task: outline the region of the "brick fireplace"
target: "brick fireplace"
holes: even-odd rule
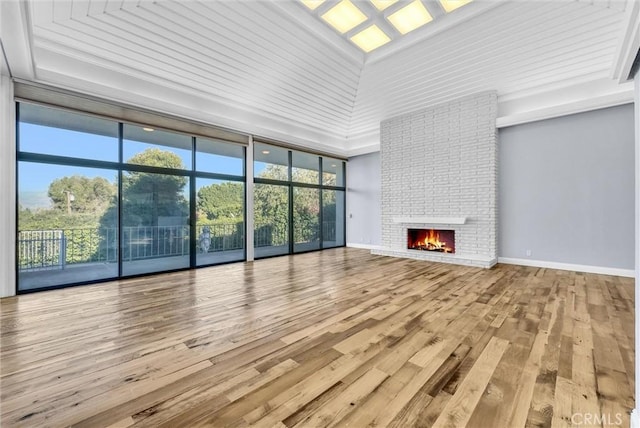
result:
[[[381,123],[382,225],[382,248],[372,251],[377,254],[483,267],[488,268],[497,263],[497,143],[495,123],[497,112],[497,97],[495,92],[485,92],[386,120]],[[455,251],[420,251],[407,247],[410,230],[450,230],[455,236]]]

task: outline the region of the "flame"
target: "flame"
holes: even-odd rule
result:
[[[429,229],[422,240],[418,240],[411,245],[411,248],[433,251],[437,251],[449,253],[453,253],[453,248],[448,246],[446,242],[440,240],[440,234],[437,230]]]
[[[435,230],[431,229],[427,231],[427,235],[421,245],[431,249],[438,249],[446,247],[446,243],[441,241],[440,240],[440,234]]]

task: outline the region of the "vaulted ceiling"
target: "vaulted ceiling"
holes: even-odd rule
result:
[[[499,127],[569,112],[629,102],[633,99],[632,88],[621,74],[629,58],[629,35],[638,23],[632,15],[638,11],[633,0],[475,1],[367,55],[331,29],[297,0],[255,1],[37,0],[4,4],[2,42],[13,76],[65,88],[279,140],[344,155],[363,153],[378,148],[380,120],[481,91],[496,90],[499,97]]]

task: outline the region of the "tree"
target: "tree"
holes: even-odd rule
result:
[[[294,202],[293,211],[294,233],[294,242],[297,243],[314,241],[319,239],[319,223],[320,203],[319,190],[310,188],[294,188]]]
[[[184,195],[184,189],[188,181],[187,177],[183,176],[132,171],[123,173],[122,184],[122,227],[143,226],[158,226],[160,217],[168,217],[183,218],[188,217],[189,210],[187,200]],[[151,148],[133,156],[127,162],[131,164],[135,164],[176,169],[185,169],[180,157],[172,152]],[[101,220],[102,227],[115,227],[117,220],[117,196],[112,199],[110,207]]]
[[[59,262],[59,256],[65,255],[65,263],[81,263],[105,259],[100,257],[106,252],[100,250],[100,243],[104,241],[98,230],[98,219],[105,214],[110,203],[116,195],[116,185],[101,177],[90,178],[78,175],[57,178],[49,184],[48,195],[53,203],[52,208],[31,210],[20,206],[18,218],[19,224],[19,244],[30,250],[21,254],[19,263],[27,268],[33,264],[54,264]],[[59,250],[55,250],[55,245],[59,245]],[[64,245],[65,252],[61,252]]]
[[[123,259],[128,257],[129,244],[135,241],[137,245],[150,246],[161,252],[175,243],[178,226],[186,226],[189,215],[189,205],[184,193],[188,178],[184,176],[134,171],[123,172],[122,183],[121,215]],[[181,158],[172,152],[151,148],[131,157],[127,163],[176,169],[185,169]],[[117,224],[118,201],[117,196],[112,199],[111,205],[100,220],[101,235],[103,240],[112,239],[108,242],[103,242],[102,249],[115,248],[117,237],[113,232]],[[146,247],[142,250],[136,247],[140,251],[150,252],[152,250]],[[180,232],[177,236],[184,236]]]
[[[273,237],[270,245],[277,245],[285,243],[288,238],[289,218],[289,197],[288,186],[256,184],[254,192],[254,211],[256,228],[271,228]],[[319,190],[311,188],[294,187],[293,223],[294,231],[294,239],[296,243],[313,241],[319,239]],[[294,169],[293,182],[318,183],[318,172],[304,169]],[[286,176],[283,177],[282,170],[279,166],[270,165],[261,172],[260,177],[277,180],[286,180]]]
[[[104,178],[100,177],[90,178],[78,175],[61,177],[53,181],[49,184],[48,195],[52,199],[54,210],[73,213],[89,213],[100,216],[107,208],[111,200],[116,194],[116,186]]]
[[[254,222],[257,234],[267,245],[282,245],[288,241],[289,214],[288,213],[288,186],[273,185],[257,183],[254,188]]]
[[[204,186],[198,190],[197,197],[197,205],[198,211],[204,214],[208,220],[229,221],[233,222],[242,221],[243,216],[244,196],[244,187],[241,183],[227,182],[219,184],[212,184],[208,186]]]

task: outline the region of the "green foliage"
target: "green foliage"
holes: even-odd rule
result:
[[[175,153],[157,148],[149,148],[140,153],[136,154],[126,161],[127,163],[141,165],[158,167],[176,169],[185,169],[182,159]],[[186,183],[186,178],[184,178],[183,187]]]
[[[32,210],[19,207],[19,229],[27,231],[63,230],[67,248],[66,263],[81,263],[95,261],[113,260],[116,253],[117,235],[116,231],[118,210],[117,185],[103,178],[90,178],[76,175],[57,179],[50,184],[48,194],[53,203],[53,208]],[[161,218],[166,218],[165,223],[173,218],[182,225],[189,216],[189,205],[184,191],[189,179],[184,176],[129,171],[122,174],[122,223],[126,245],[126,229],[138,226],[160,226]],[[244,237],[244,183],[225,182],[202,187],[197,194],[197,225],[212,225],[212,248],[221,249],[230,247],[224,242],[232,242],[241,249]],[[283,185],[256,184],[254,190],[254,219],[257,235],[263,236],[262,245],[282,245],[288,243],[289,219],[289,187],[287,183],[287,169],[271,164],[260,174],[261,178],[283,181]],[[294,186],[293,213],[294,241],[298,243],[318,240],[322,232],[320,226],[320,193],[318,189]],[[132,157],[128,163],[175,169],[185,169],[179,155],[152,147]],[[322,213],[324,222],[330,223],[336,220],[336,192],[324,191]],[[317,171],[295,169],[293,182],[316,183],[318,178]],[[67,192],[72,193],[71,212],[67,213]],[[29,266],[29,260],[21,260],[21,266]],[[55,264],[55,256],[47,255]],[[59,231],[50,236],[61,236]]]
[[[288,181],[288,167],[286,166],[273,164],[269,164],[257,177],[263,178],[282,181]]]
[[[122,181],[121,220],[123,236],[123,258],[130,257],[126,252],[132,239],[139,240],[144,234],[145,238],[154,240],[163,239],[168,241],[163,243],[155,242],[157,248],[164,248],[164,244],[170,241],[175,244],[174,238],[169,231],[157,229],[157,226],[185,225],[189,215],[189,205],[184,193],[188,178],[183,176],[132,171],[123,172]],[[171,152],[152,148],[135,155],[127,161],[129,163],[176,169],[185,169],[181,157]],[[108,232],[115,229],[117,225],[118,202],[117,197],[112,198],[110,206],[100,219],[100,228],[103,239],[101,247],[103,251],[114,246],[116,241],[109,241]],[[145,227],[140,229],[131,229],[139,226]],[[161,219],[166,220],[161,225]]]
[[[95,213],[76,213],[68,214],[55,208],[44,210],[33,210],[20,208],[18,217],[20,234],[18,240],[25,241],[24,245],[31,246],[24,256],[19,260],[21,267],[28,267],[33,264],[58,264],[60,255],[57,250],[53,251],[45,251],[42,247],[52,246],[64,236],[66,246],[66,264],[79,263],[84,263],[92,261],[103,260],[106,255],[100,250],[103,237],[98,227],[98,219]],[[31,231],[37,231],[41,233],[35,235]]]
[[[264,228],[262,233],[273,236],[269,242],[273,245],[282,245],[288,242],[288,186],[284,186],[264,184],[257,183],[254,188],[254,221],[256,229]]]
[[[131,171],[123,173],[122,184],[122,227],[145,226],[158,226],[159,217],[170,217],[183,218],[188,217],[189,209],[187,200],[183,193],[189,178],[181,176]],[[185,168],[179,156],[171,152],[152,148],[137,154],[126,162],[130,163],[178,169]],[[102,228],[112,228],[116,226],[117,218],[117,197],[113,197],[110,206],[101,219],[100,224]]]
[[[281,245],[286,243],[289,224],[289,195],[287,186],[256,184],[254,192],[254,212],[256,229],[268,225],[273,228],[273,240],[272,245]],[[319,190],[310,188],[294,187],[293,212],[294,242],[298,243],[315,241],[320,239],[319,214],[320,210],[319,201]],[[295,182],[312,183],[318,183],[318,175],[317,171],[301,169],[294,169],[292,178]],[[261,178],[280,180],[286,180],[286,173],[283,178],[282,170],[276,166],[270,165],[260,174]]]
[[[112,197],[116,195],[116,186],[104,178],[100,177],[90,178],[78,175],[61,177],[51,182],[48,191],[48,195],[52,200],[54,209],[60,211],[66,211],[68,207],[72,213],[95,213],[103,212],[107,207]]]
[[[64,228],[74,228],[97,227],[98,224],[96,215],[93,213],[82,213],[69,215],[65,212],[54,209],[43,209],[33,210],[19,207],[18,226],[19,230],[54,230]]]
[[[319,205],[320,201],[318,189],[306,188],[294,188],[293,222],[294,226],[294,243],[310,242],[319,240],[320,236],[319,223]]]
[[[227,182],[219,184],[212,184],[208,186],[203,186],[197,193],[197,210],[208,220],[221,222],[234,223],[243,218],[244,212],[244,187],[243,183]]]

